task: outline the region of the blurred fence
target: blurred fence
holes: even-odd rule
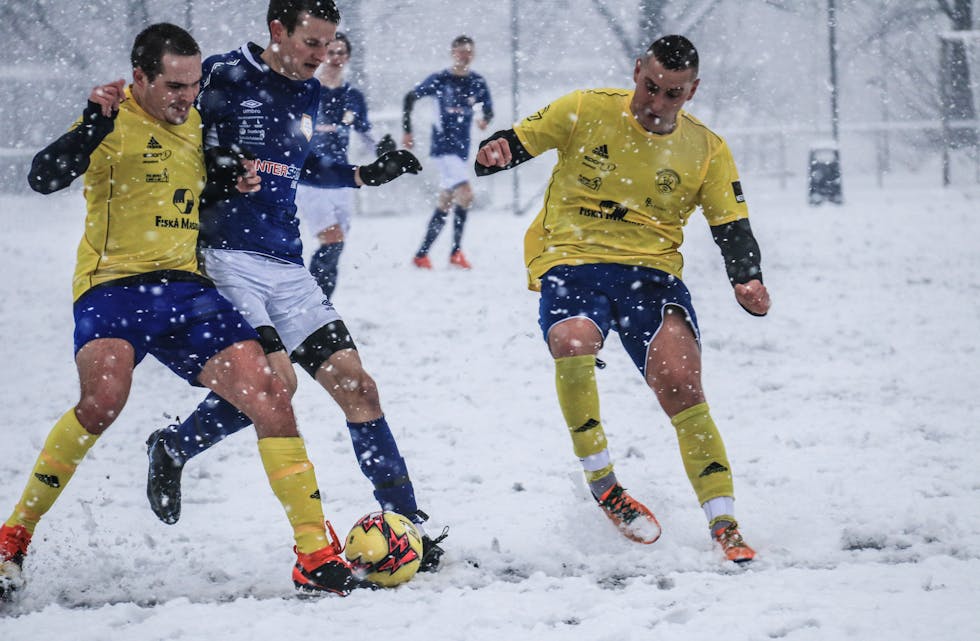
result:
[[[349,77],[366,92],[377,132],[399,135],[402,96],[418,81],[449,64],[449,43],[462,32],[476,39],[475,70],[488,78],[497,116],[490,129],[503,128],[568,91],[583,87],[631,86],[633,60],[621,36],[637,32],[637,1],[551,0],[486,2],[481,0],[337,0],[344,17],[341,26],[355,42]],[[267,0],[184,1],[173,4],[100,0],[11,0],[12,6],[44,14],[29,43],[0,27],[13,49],[13,62],[0,72],[0,192],[15,193],[27,190],[26,174],[32,154],[67,128],[80,112],[91,86],[128,74],[127,56],[136,25],[133,14],[144,22],[167,20],[190,26],[206,55],[227,50],[249,39],[264,45],[268,38],[264,18]],[[804,7],[791,13],[761,1],[719,0],[717,7],[686,32],[702,51],[702,84],[689,110],[730,141],[743,177],[771,177],[785,186],[806,173],[807,149],[830,136],[825,57],[812,54],[825,48],[821,10]],[[941,179],[934,165],[943,147],[937,144],[939,121],[873,121],[897,102],[884,84],[873,85],[869,77],[888,73],[854,54],[852,66],[842,69],[841,147],[845,177],[857,172],[885,185],[890,177],[920,172],[923,183],[938,184]],[[475,182],[479,198],[515,210],[531,209],[551,166],[543,159],[509,177]],[[363,190],[360,199],[364,212],[431,211],[435,172],[424,173],[416,179],[398,181],[382,190]],[[976,152],[972,149],[954,152],[953,184],[976,183]],[[426,164],[431,100],[420,101],[415,111],[417,151]]]

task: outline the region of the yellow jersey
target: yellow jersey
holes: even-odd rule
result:
[[[127,86],[126,100],[122,102],[112,130],[90,156],[90,164],[84,175],[84,191],[87,207],[84,233],[79,245],[73,284],[74,301],[93,286],[116,279],[161,270],[179,270],[200,274],[196,256],[199,221],[198,200],[206,180],[200,116],[193,108],[185,124],[174,125],[150,116],[138,104]]]
[[[711,227],[748,217],[734,161],[725,141],[688,113],[680,111],[674,131],[663,135],[647,132],[630,112],[633,90],[617,89],[578,90],[561,98],[516,124],[513,131],[530,154],[536,156],[552,148],[559,154],[544,197],[544,205],[525,235],[525,259],[531,289],[540,290],[540,277],[554,266],[594,263],[614,263],[655,268],[682,278],[683,259],[679,249],[683,241],[683,228],[693,211],[699,206]]]

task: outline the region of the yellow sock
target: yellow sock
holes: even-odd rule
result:
[[[676,429],[680,451],[685,470],[697,495],[699,504],[703,504],[713,498],[723,496],[734,497],[731,468],[720,433],[711,417],[707,403],[701,403],[684,410],[673,417],[672,422]]]
[[[597,385],[595,377],[595,356],[591,355],[555,358],[557,396],[572,439],[575,454],[582,460],[586,478],[590,483],[606,476],[613,471],[613,465],[609,460],[606,437],[599,416],[599,401]]]
[[[80,424],[73,407],[61,417],[52,428],[38,457],[22,495],[6,525],[11,526],[22,525],[32,535],[39,520],[53,505],[73,475],[78,465],[99,436],[90,433]]]
[[[328,545],[319,490],[313,466],[308,457],[304,441],[299,437],[271,437],[258,440],[259,452],[272,489],[284,508],[293,530],[297,549],[303,553],[311,553]]]

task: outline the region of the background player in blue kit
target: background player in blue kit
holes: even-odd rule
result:
[[[205,273],[257,331],[271,367],[294,394],[297,382],[291,359],[304,368],[343,409],[360,468],[374,486],[374,495],[383,508],[398,512],[420,524],[428,518],[417,506],[412,482],[381,408],[377,386],[366,371],[343,320],[303,264],[299,225],[294,198],[300,180],[323,187],[350,187],[383,184],[405,173],[416,173],[422,168],[410,151],[396,150],[363,167],[337,163],[315,152],[312,141],[321,88],[314,75],[335,35],[340,16],[333,0],[271,0],[267,16],[271,41],[265,49],[251,42],[236,50],[206,59],[199,102],[210,175],[236,171],[242,154],[251,155],[262,182],[261,190],[248,194],[226,193],[202,205],[200,249]],[[179,519],[181,470],[188,459],[249,424],[250,420],[217,394],[210,394],[182,424],[156,431],[148,439],[149,468],[146,494],[159,519],[171,524]],[[300,552],[293,579],[300,585],[317,589],[307,575],[321,560]],[[436,541],[425,535],[423,569],[434,569],[442,552]]]
[[[365,95],[344,79],[344,70],[351,57],[351,44],[345,34],[338,32],[333,42],[328,45],[326,60],[317,71],[316,78],[321,82],[321,96],[313,138],[313,147],[316,152],[340,165],[349,164],[348,153],[352,132],[358,133],[364,143],[379,155],[395,149],[395,142],[387,134],[379,144],[372,135]],[[349,188],[321,189],[301,184],[297,190],[296,201],[300,217],[315,232],[319,246],[310,259],[309,268],[324,294],[332,300],[337,281],[339,260],[349,231],[354,204],[354,190]]]
[[[461,35],[453,40],[451,48],[453,63],[451,68],[432,74],[405,95],[403,110],[403,146],[410,150],[413,146],[411,115],[415,101],[430,95],[437,99],[438,115],[433,127],[430,153],[440,173],[440,189],[435,210],[428,224],[425,237],[413,261],[418,268],[431,269],[432,265],[428,255],[432,245],[445,225],[446,219],[451,209],[454,214],[454,224],[450,263],[465,270],[471,267],[461,249],[462,236],[469,208],[474,200],[470,180],[471,171],[467,165],[470,143],[470,134],[475,105],[482,104],[482,118],[477,119],[476,124],[481,130],[485,129],[493,116],[492,100],[485,78],[469,69],[475,54],[474,42],[469,36]]]

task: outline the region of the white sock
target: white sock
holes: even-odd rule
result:
[[[710,524],[716,518],[722,516],[730,516],[734,521],[734,497],[724,496],[711,499],[701,505]]]

